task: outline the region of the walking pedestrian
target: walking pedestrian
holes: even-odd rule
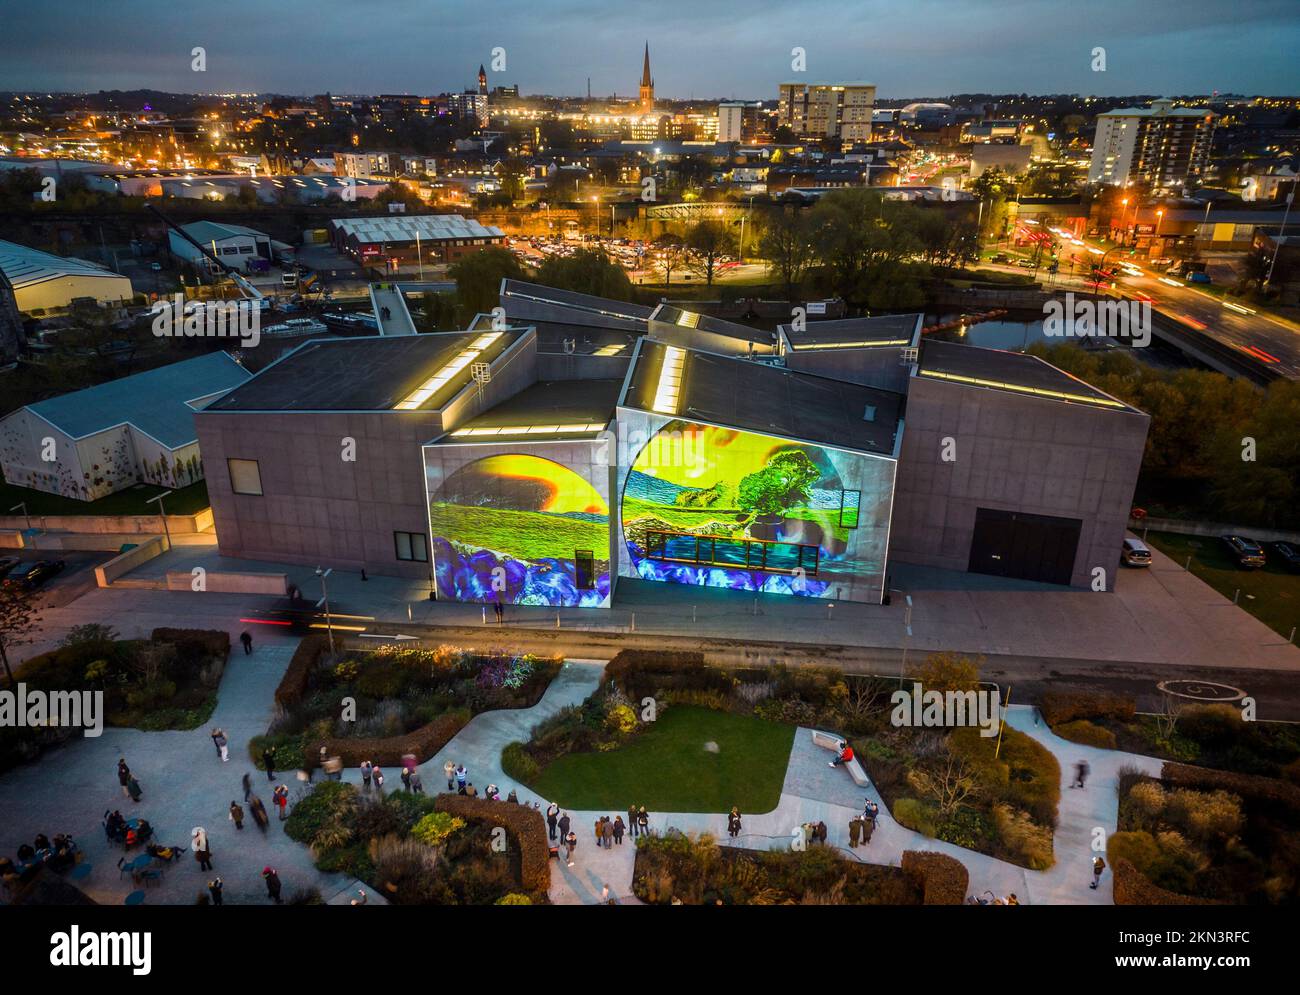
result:
[[[574,855],[578,841],[576,833],[571,831],[566,835],[565,840],[567,851],[567,866],[571,867],[574,866]]]
[[[208,888],[211,898],[211,904],[215,906],[219,906],[223,905],[223,888],[224,886],[222,878],[218,877],[208,882]]]
[[[241,806],[232,800],[229,811],[229,819],[234,822],[237,830],[242,830],[243,826],[244,812]]]
[[[633,803],[628,810],[628,827],[631,835],[634,839],[638,834],[638,829],[637,806]]]
[[[221,753],[221,746],[219,740],[221,736],[221,730],[215,726],[211,731],[210,735],[217,753],[219,757]]]
[[[223,729],[217,728],[214,740],[220,757],[223,762],[228,762],[229,758],[228,738],[226,736]]]
[[[251,792],[251,779],[249,773],[245,772],[242,778],[243,796],[243,801],[248,802]]]
[[[281,882],[275,869],[268,866],[263,869],[262,875],[266,884],[268,895],[276,905],[281,904]]]
[[[449,760],[444,763],[443,767],[447,780],[447,790],[452,791],[456,789],[456,766],[453,761]]]
[[[201,870],[208,871],[212,870],[208,836],[205,829],[201,827],[193,827],[191,834],[191,848],[199,865]]]
[[[626,827],[621,815],[617,815],[613,824],[614,845],[621,845]]]
[[[129,774],[128,778],[127,789],[129,796],[134,803],[139,803],[142,793],[142,787],[134,774]]]
[[[613,844],[614,829],[612,820],[607,815],[604,819],[602,831],[603,845],[606,849],[612,848]]]
[[[128,785],[131,777],[130,770],[124,758],[120,758],[117,767],[117,776],[124,796],[129,796]]]
[[[1099,854],[1093,861],[1093,880],[1089,888],[1094,890],[1098,889],[1102,874],[1106,868],[1106,863]]]
[[[282,784],[277,786],[273,793],[273,801],[279,811],[279,820],[284,821],[287,817],[286,811],[289,791],[286,785]]]
[[[1080,760],[1075,766],[1075,778],[1070,788],[1084,788],[1086,780],[1090,772],[1090,767],[1087,761]]]
[[[249,804],[254,820],[258,827],[264,832],[268,829],[269,819],[263,803],[258,796],[252,795]]]
[[[546,819],[548,827],[548,834],[549,840],[553,842],[557,840],[557,822],[559,814],[559,808],[555,803],[551,803],[546,810]]]
[[[728,833],[734,840],[739,834],[742,827],[742,818],[737,806],[733,806],[728,816]]]
[[[243,631],[240,636],[240,640],[243,646],[246,655],[250,655],[252,652],[252,639],[251,634],[247,631]]]
[[[856,816],[849,821],[849,844],[850,848],[855,848],[859,845],[859,841],[863,825],[862,817]]]
[[[367,791],[370,787],[372,778],[372,763],[368,760],[363,760],[360,766],[360,770],[363,783],[363,789]]]
[[[421,778],[418,771],[412,770],[410,777],[410,789],[413,794],[424,794],[424,791]]]
[[[274,781],[275,777],[275,748],[272,746],[268,746],[263,750],[262,757],[264,767],[269,781]]]

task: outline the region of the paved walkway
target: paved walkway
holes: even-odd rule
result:
[[[247,740],[265,732],[273,711],[273,695],[297,641],[283,638],[259,642],[251,656],[243,655],[236,629],[231,632],[233,650],[218,691],[218,705],[209,723],[195,730],[156,732],[109,728],[98,738],[79,738],[29,764],[0,775],[0,854],[12,855],[37,834],[71,833],[93,869],[78,885],[98,903],[118,904],[137,887],[115,867],[124,850],[108,844],[101,826],[104,811],[118,808],[128,817],[143,816],[155,827],[155,841],[185,847],[183,860],[168,866],[159,885],[146,887],[147,904],[192,904],[214,874],[223,878],[227,904],[268,903],[260,871],[268,864],[278,869],[286,899],[299,888],[316,887],[327,901],[353,884],[340,874],[323,874],[314,868],[309,850],[286,837],[274,814],[268,781],[248,760]],[[241,779],[245,771],[251,773],[253,790],[267,807],[272,822],[265,833],[257,829],[248,811],[244,829],[238,832],[227,816],[231,800],[242,801]],[[208,831],[214,872],[202,872],[189,849],[190,829],[201,825]],[[144,789],[138,804],[123,796],[116,777],[117,758],[124,757]],[[228,733],[230,761],[222,764],[209,735],[212,726],[220,726]],[[280,776],[296,796],[299,782],[290,774]]]

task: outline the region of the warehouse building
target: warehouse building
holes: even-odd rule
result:
[[[0,240],[0,269],[12,287],[18,310],[25,312],[63,308],[78,300],[87,299],[103,304],[115,304],[131,301],[134,293],[129,279],[99,264],[75,258],[58,256],[15,243]]]
[[[268,235],[247,227],[222,222],[200,221],[181,226],[183,231],[212,254],[217,256],[228,266],[247,272],[264,269],[291,250],[287,244],[275,241]],[[173,256],[190,265],[215,270],[215,265],[191,242],[175,231],[168,229],[169,248]]]
[[[332,241],[336,248],[362,263],[377,263],[382,259],[397,260],[398,265],[422,263],[447,263],[489,246],[504,245],[505,237],[500,228],[483,226],[479,222],[456,215],[389,216],[337,219],[331,222]]]
[[[224,352],[214,352],[22,407],[0,420],[0,469],[8,483],[89,502],[143,482],[168,487],[183,487],[203,479],[204,471],[195,428],[194,411],[250,378],[248,372]]]

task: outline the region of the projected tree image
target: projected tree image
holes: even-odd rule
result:
[[[890,462],[762,435],[674,420],[665,423],[635,458],[624,489],[621,516],[630,562],[640,578],[672,582],[818,597],[838,597],[847,584],[883,578],[884,549],[893,469]],[[851,470],[855,486],[846,488],[842,470]]]
[[[430,521],[438,596],[449,600],[563,606],[599,606],[609,599],[609,523],[607,502],[587,480],[560,464],[532,455],[514,454],[484,457],[452,472],[430,497]]]

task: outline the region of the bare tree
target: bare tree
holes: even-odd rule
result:
[[[944,749],[934,762],[913,768],[907,775],[910,786],[921,795],[930,797],[935,801],[942,815],[949,815],[968,797],[975,791],[977,784],[975,767],[963,757],[955,754],[950,746]]]
[[[15,684],[8,653],[8,648],[31,643],[34,638],[34,632],[40,622],[40,606],[36,604],[34,593],[17,584],[0,584],[0,657],[9,685]]]

